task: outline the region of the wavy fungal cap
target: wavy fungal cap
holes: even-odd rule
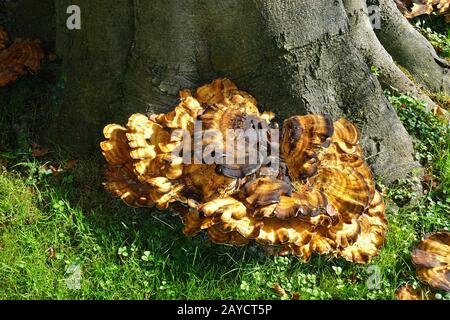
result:
[[[2,26],[0,26],[0,87],[4,86],[16,80],[21,76],[26,74],[29,72],[35,73],[40,70],[42,61],[44,58],[44,54],[39,40],[20,39],[16,39],[8,46],[9,42],[8,35]]]
[[[417,277],[423,282],[431,286],[431,287],[450,292],[450,232],[446,231],[443,231],[427,235],[414,249],[412,253],[412,260],[416,268]]]
[[[270,112],[261,113],[257,107],[257,101],[249,94],[240,90],[229,79],[218,79],[199,88],[193,96],[188,90],[180,91],[180,103],[169,113],[146,116],[138,113],[131,116],[126,126],[111,124],[104,128],[105,140],[100,145],[107,163],[106,176],[106,189],[132,207],[156,207],[160,209],[170,208],[178,213],[183,221],[185,235],[194,236],[204,229],[215,244],[244,245],[253,240],[267,247],[277,254],[294,254],[306,260],[314,253],[339,256],[356,263],[367,263],[378,251],[384,240],[387,223],[384,213],[385,205],[379,192],[375,190],[372,173],[365,161],[359,142],[359,132],[353,124],[343,119],[334,121],[327,115],[295,116],[285,120],[279,142],[271,138],[269,130],[263,131],[272,148],[280,149],[280,158],[254,164],[224,164],[187,162],[174,151],[181,147],[185,136],[194,137],[196,121],[201,121],[203,133],[212,130],[221,134],[204,137],[201,143],[204,149],[213,143],[217,146],[226,147],[225,135],[228,129],[258,129],[279,127],[273,122],[274,114]],[[236,156],[245,158],[250,155],[244,151]],[[259,144],[263,150],[267,145]],[[273,162],[277,167],[273,171]]]

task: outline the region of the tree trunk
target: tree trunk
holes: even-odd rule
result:
[[[226,77],[256,97],[262,110],[273,110],[280,120],[295,114],[326,113],[335,118],[344,117],[354,122],[361,129],[363,146],[373,170],[389,182],[406,175],[419,165],[414,161],[412,141],[385,96],[379,81],[370,71],[372,65],[379,65],[385,72],[380,80],[383,85],[397,87],[401,92],[410,93],[431,102],[414,83],[409,80],[394,63],[392,58],[402,58],[400,62],[406,69],[411,64],[413,74],[432,91],[447,90],[447,66],[433,56],[432,72],[440,72],[440,78],[431,80],[420,76],[419,60],[403,59],[405,55],[397,45],[389,42],[399,36],[388,37],[395,26],[395,19],[389,19],[399,13],[389,11],[392,0],[380,1],[382,12],[382,24],[377,36],[368,23],[367,8],[364,0],[290,0],[282,1],[260,0],[156,0],[76,1],[81,9],[82,30],[68,30],[66,26],[66,8],[74,2],[70,0],[55,0],[56,24],[56,51],[63,60],[62,70],[65,83],[62,101],[54,112],[53,124],[50,129],[53,137],[76,150],[86,153],[97,151],[104,124],[113,122],[124,123],[131,113],[140,112],[150,114],[168,111],[176,105],[179,89],[193,89],[218,77]],[[418,46],[430,53],[435,52],[420,39]]]
[[[450,93],[450,63],[443,59],[439,58],[431,44],[416,30],[412,26],[403,16],[397,8],[395,2],[391,0],[370,0],[367,2],[380,6],[382,23],[384,27],[377,31],[377,35],[386,49],[399,64],[408,69],[410,73],[414,76],[415,80],[421,84],[430,91],[435,92],[439,92]]]

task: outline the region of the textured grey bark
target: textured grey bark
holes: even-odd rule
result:
[[[437,105],[413,83],[401,70],[394,62],[392,58],[381,43],[374,32],[370,19],[367,5],[364,1],[358,0],[344,0],[344,4],[349,18],[351,36],[355,45],[363,55],[369,65],[377,67],[380,71],[379,80],[383,87],[388,89],[393,88],[397,89],[401,93],[411,95],[426,102],[430,110]]]
[[[55,33],[54,12],[55,10],[53,0],[2,0],[6,3],[0,7],[0,24],[10,25],[8,29],[11,33],[12,37],[19,37],[24,36],[32,38],[40,39],[45,42],[50,42],[54,41]],[[2,19],[3,14],[5,18]]]
[[[125,123],[128,115],[135,112],[156,113],[169,111],[177,102],[177,91],[184,88],[193,89],[220,76],[228,77],[258,99],[261,109],[275,111],[280,120],[294,114],[329,113],[334,119],[345,117],[356,123],[362,131],[363,146],[374,171],[389,182],[406,175],[419,165],[413,160],[413,149],[411,139],[399,120],[393,108],[386,99],[377,78],[371,73],[367,58],[355,39],[343,1],[315,0],[300,0],[275,1],[267,0],[187,0],[183,1],[169,0],[150,1],[138,0],[96,1],[80,0],[76,2],[82,9],[82,31],[70,31],[65,27],[67,6],[73,4],[71,0],[55,0],[57,26],[56,31],[57,54],[63,59],[63,73],[66,81],[62,104],[55,113],[51,133],[63,143],[83,152],[97,152],[103,125],[112,122]]]
[[[433,47],[407,20],[400,12],[393,0],[367,0],[368,4],[379,5],[381,12],[382,28],[376,32],[379,39],[382,44],[392,57],[401,65],[407,69],[414,77],[416,81],[432,92],[443,92],[450,95],[450,63],[447,61],[438,57]]]

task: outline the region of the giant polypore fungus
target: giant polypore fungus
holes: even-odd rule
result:
[[[450,232],[446,231],[443,231],[425,236],[423,240],[413,250],[412,255],[412,259],[416,269],[417,277],[423,282],[431,286],[432,287],[450,292]]]
[[[13,41],[11,45],[8,46],[9,41],[8,36],[4,28],[0,26],[0,87],[4,86],[16,80],[21,76],[29,72],[35,73],[40,70],[42,61],[44,57],[44,53],[39,40],[22,39],[18,38]]]
[[[255,99],[247,93],[239,90],[229,79],[218,79],[199,88],[193,97],[189,91],[180,92],[180,103],[171,113],[147,116],[140,114],[132,115],[125,127],[113,124],[104,127],[105,140],[100,145],[107,162],[106,189],[132,207],[155,206],[160,209],[171,208],[179,213],[184,224],[184,233],[192,237],[204,229],[214,243],[244,245],[251,240],[269,246],[279,254],[294,254],[307,260],[313,252],[343,257],[350,262],[365,263],[376,254],[383,241],[387,224],[384,214],[385,205],[380,194],[375,188],[371,171],[365,161],[359,142],[359,134],[354,125],[342,118],[334,122],[326,115],[294,116],[284,121],[281,135],[276,135],[278,126],[273,122],[274,114],[269,112],[260,113]],[[251,137],[238,144],[233,139],[249,131],[258,132],[256,145],[251,146]],[[190,147],[200,146],[200,154],[209,154],[212,159],[198,158],[191,152],[180,152],[186,145]],[[256,150],[258,156],[254,159],[251,150]],[[228,161],[230,153],[235,161]]]

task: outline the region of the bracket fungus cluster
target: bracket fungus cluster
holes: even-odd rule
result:
[[[4,86],[16,80],[21,76],[26,74],[29,72],[35,73],[40,70],[42,61],[44,58],[44,53],[39,40],[20,39],[20,38],[15,39],[11,44],[8,35],[2,26],[0,26],[0,87]]]
[[[229,79],[218,79],[199,88],[194,96],[187,90],[180,92],[180,103],[174,110],[165,114],[147,116],[137,113],[130,117],[127,125],[110,124],[104,128],[105,140],[100,145],[107,163],[105,188],[132,207],[148,207],[155,206],[159,209],[171,208],[179,214],[184,224],[184,234],[193,237],[204,229],[215,244],[246,245],[250,240],[268,246],[278,254],[293,254],[307,260],[312,253],[329,254],[357,263],[366,263],[376,254],[384,239],[387,223],[384,213],[385,206],[381,195],[375,188],[371,171],[365,161],[359,142],[359,134],[354,125],[342,118],[334,122],[326,115],[295,116],[285,120],[280,135],[275,134],[279,126],[273,121],[274,113],[258,111],[256,100],[249,94],[240,90]],[[260,156],[257,161],[251,162],[248,150],[232,153],[243,161],[223,161],[224,154],[218,151],[238,148],[239,144],[229,144],[226,138],[228,130],[240,131],[255,130],[259,132],[256,147]],[[210,153],[216,161],[196,161],[191,153],[180,155],[179,150],[188,137],[189,145],[195,147],[196,135],[201,132],[200,148],[203,154],[213,145],[215,150]],[[201,130],[196,126],[201,121]],[[220,134],[206,134],[212,131]]]
[[[449,21],[450,17],[450,0],[395,0],[398,8],[406,18],[410,19],[425,14],[429,15],[433,12],[439,13],[445,15],[446,21]]]

